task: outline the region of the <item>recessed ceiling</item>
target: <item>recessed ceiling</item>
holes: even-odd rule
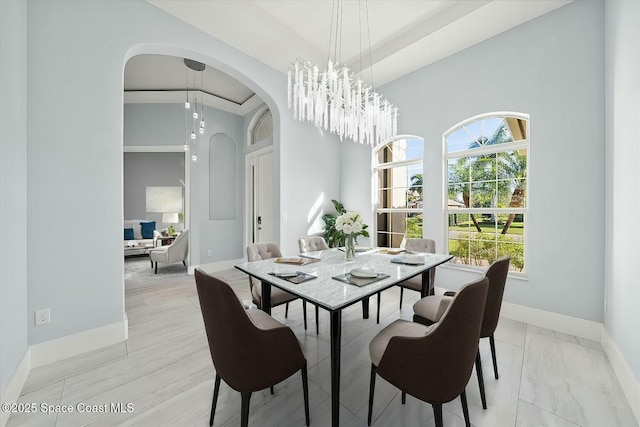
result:
[[[370,82],[369,63],[373,64],[373,85],[377,87],[569,3],[572,0],[373,0],[369,1],[289,0],[220,0],[212,1],[190,0],[147,0],[148,2],[270,66],[284,73],[296,58],[310,61],[323,67],[329,56],[333,9],[337,4],[342,6],[342,35],[338,46],[341,52],[340,61],[357,73],[364,67],[363,80]],[[366,29],[369,22],[370,44]]]
[[[361,72],[362,79],[376,87],[380,86],[569,3],[573,0],[370,0],[344,0],[340,1],[320,0],[148,0],[146,1],[285,74],[293,61],[299,58],[324,67],[329,57],[336,58],[356,73]],[[125,102],[181,102],[185,96],[184,90],[188,77],[188,69],[180,58],[157,55],[141,55],[130,59],[125,68]],[[198,80],[190,83],[212,95],[203,95],[206,104],[243,116],[263,102],[252,91],[231,77],[208,66],[201,87]],[[340,9],[341,31],[335,31],[335,12]]]
[[[195,71],[187,67],[184,62],[184,58],[162,55],[143,54],[132,57],[125,65],[124,82],[125,102],[130,103],[169,102],[184,102],[186,98],[186,89],[189,88],[191,100],[195,95],[206,104],[230,112],[242,115],[254,108],[262,102],[252,90],[228,75],[207,65],[203,72]]]

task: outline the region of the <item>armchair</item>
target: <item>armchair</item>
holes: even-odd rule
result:
[[[151,261],[155,269],[155,274],[157,274],[158,263],[169,263],[182,262],[186,266],[186,261],[188,250],[188,238],[189,230],[184,230],[170,245],[151,249],[149,253]]]

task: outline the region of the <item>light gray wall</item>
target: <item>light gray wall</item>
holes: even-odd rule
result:
[[[241,137],[243,119],[239,116],[209,107],[205,107],[205,117],[207,125],[204,134],[199,136],[197,151],[198,160],[194,162],[190,160],[191,174],[190,185],[191,193],[190,228],[191,252],[190,261],[193,265],[242,258],[243,254],[242,245],[243,232],[241,214],[235,220],[210,220],[209,210],[210,190],[209,182],[210,178],[210,139],[218,135],[224,135],[234,141]],[[184,108],[182,104],[125,104],[125,145],[134,145],[179,146],[184,144]],[[244,167],[239,152],[230,166],[236,175],[232,178],[237,181],[241,180]],[[235,211],[242,212],[242,197],[238,197]],[[212,250],[212,255],[208,256],[208,250]]]
[[[237,181],[238,170],[237,166],[239,154],[239,149],[236,142],[228,134],[218,133],[210,137],[209,146],[209,220],[237,220],[240,216],[238,210],[238,200],[242,198],[239,189]]]
[[[629,365],[637,381],[640,381],[640,335],[637,330],[640,323],[640,311],[637,306],[640,299],[640,264],[638,260],[638,244],[640,232],[635,225],[635,218],[640,209],[640,173],[637,168],[640,163],[640,150],[637,137],[640,120],[640,59],[637,42],[640,38],[640,3],[632,0],[607,0],[605,8],[606,50],[606,196],[605,203],[606,211],[606,250],[605,327]]]
[[[243,258],[243,248],[242,208],[243,196],[238,197],[235,209],[239,213],[235,220],[210,220],[210,188],[209,183],[210,175],[210,139],[218,135],[225,135],[234,142],[242,137],[243,117],[206,106],[204,111],[206,123],[205,133],[199,136],[197,147],[198,160],[194,162],[189,159],[191,171],[190,184],[191,196],[190,225],[190,261],[192,265]],[[125,104],[124,127],[124,144],[143,146],[183,146],[185,137],[184,124],[184,106],[180,104]],[[229,167],[235,172],[234,180],[241,183],[244,165],[239,149],[236,157]],[[212,255],[208,256],[208,250],[212,250]]]
[[[27,59],[27,3],[19,0],[0,1],[0,219],[3,229],[4,244],[0,245],[0,397],[4,393],[27,349],[27,323],[35,320],[27,315],[27,184],[27,107],[26,103],[27,85],[26,73]]]
[[[425,186],[425,237],[436,239],[438,251],[443,249],[445,238],[442,133],[458,122],[481,113],[500,111],[524,112],[531,115],[530,186],[530,212],[527,216],[529,281],[509,280],[504,299],[510,302],[595,321],[603,321],[604,195],[604,87],[604,30],[602,1],[572,1],[572,3],[382,87],[379,91],[399,106],[399,133],[421,136],[425,141],[424,182]],[[475,278],[476,274],[441,268],[437,276],[437,286],[455,288]],[[364,184],[360,189],[352,188],[351,193],[357,198],[371,189]],[[345,195],[342,202],[348,202],[350,196]]]
[[[373,185],[372,176],[372,147],[350,141],[343,141],[341,147],[341,190],[339,200],[344,206],[346,210],[359,212],[362,216],[364,223],[368,225],[368,230],[370,234],[370,238],[362,237],[358,237],[358,244],[365,246],[372,245],[375,241],[375,237],[373,233],[374,227],[374,206],[372,202],[373,193],[371,187]]]
[[[282,213],[279,217],[282,228],[280,243],[284,255],[294,255],[299,252],[298,239],[324,228],[324,223],[321,219],[325,213],[334,213],[332,199],[340,199],[340,189],[341,165],[340,152],[342,144],[337,137],[317,128],[310,124],[293,121],[292,112],[287,109],[286,104],[280,112],[272,110],[275,125],[280,120],[291,123],[292,136],[277,140],[274,149],[276,154],[283,152],[278,156],[274,156],[274,170],[280,169],[281,189],[280,209]],[[245,116],[243,126],[243,145],[245,154],[267,147],[263,143],[248,147],[246,138],[248,127],[255,114],[259,112],[260,106]],[[286,77],[282,89],[286,96]],[[276,213],[279,208],[276,203]],[[282,159],[280,164],[278,158]]]
[[[123,128],[123,70],[127,59],[137,54],[152,53],[189,57],[220,69],[250,87],[271,107],[275,121],[275,169],[281,173],[275,177],[274,203],[277,215],[287,212],[289,220],[284,228],[278,223],[275,231],[280,241],[293,248],[308,222],[306,214],[317,194],[337,194],[339,187],[336,142],[326,140],[312,127],[294,122],[286,108],[286,76],[191,27],[142,0],[119,2],[104,0],[86,2],[56,0],[28,2],[28,88],[27,111],[29,119],[27,185],[28,258],[34,267],[28,270],[28,315],[38,308],[51,307],[52,323],[46,327],[29,327],[29,343],[33,344],[120,321],[123,317],[123,266],[121,228],[123,216],[123,177],[122,154]],[[76,231],[65,238],[65,250],[52,251],[40,239],[49,232],[52,223],[59,229]],[[192,218],[195,226],[203,215],[208,215],[208,201],[205,197]],[[87,252],[85,244],[100,232],[100,243]],[[197,234],[216,240],[215,230],[203,228]],[[298,161],[300,157],[323,168],[310,168]],[[209,175],[202,170],[195,169],[200,182]],[[300,198],[310,188],[314,196]],[[194,182],[193,195],[198,194],[198,182]],[[242,254],[242,247],[227,252]]]
[[[205,263],[238,259],[243,258],[245,252],[243,248],[243,226],[242,205],[244,198],[241,193],[235,200],[237,216],[231,219],[210,219],[210,207],[212,195],[210,184],[210,142],[219,138],[225,138],[237,146],[241,133],[242,121],[241,117],[228,114],[234,118],[223,121],[220,126],[216,126],[211,136],[206,139],[199,153],[196,170],[192,172],[192,208],[196,208],[192,215],[192,220],[199,225],[199,248],[194,250],[199,250],[200,264]],[[238,183],[242,180],[244,165],[240,149],[238,149],[227,170],[230,175],[227,180],[217,183],[220,186],[230,185],[234,182]],[[212,256],[208,255],[208,250],[212,250]],[[212,130],[207,120],[207,127]],[[239,185],[237,189],[241,191]]]
[[[183,152],[124,152],[124,219],[143,219],[158,220],[158,214],[147,219],[146,200],[146,188],[150,186],[155,187],[182,187],[184,202],[184,189],[182,184],[185,180],[185,156]],[[158,229],[165,228],[162,224],[157,223]]]

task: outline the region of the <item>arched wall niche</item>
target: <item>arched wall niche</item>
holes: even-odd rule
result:
[[[210,137],[209,142],[209,220],[236,220],[238,217],[238,198],[237,167],[238,163],[237,158],[238,155],[237,144],[230,136],[224,133],[216,133]]]

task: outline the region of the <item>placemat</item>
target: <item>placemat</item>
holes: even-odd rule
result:
[[[361,287],[390,277],[388,274],[378,273],[376,277],[368,278],[362,278],[353,276],[351,273],[347,273],[336,276],[331,278],[353,285]]]
[[[392,257],[391,262],[393,263],[409,265],[424,265],[425,261],[423,257],[419,256],[403,254],[404,255],[399,255]]]
[[[295,276],[285,277],[281,276],[277,273],[273,272],[269,273],[271,275],[290,282],[296,284],[302,283],[307,281],[312,280],[317,278],[317,276],[309,274],[304,272],[296,271],[297,275]]]
[[[295,257],[289,258],[285,258],[279,257],[281,258],[275,258],[274,262],[276,263],[287,264],[300,265],[304,265],[320,261],[320,259],[318,258],[302,257],[297,258]]]

